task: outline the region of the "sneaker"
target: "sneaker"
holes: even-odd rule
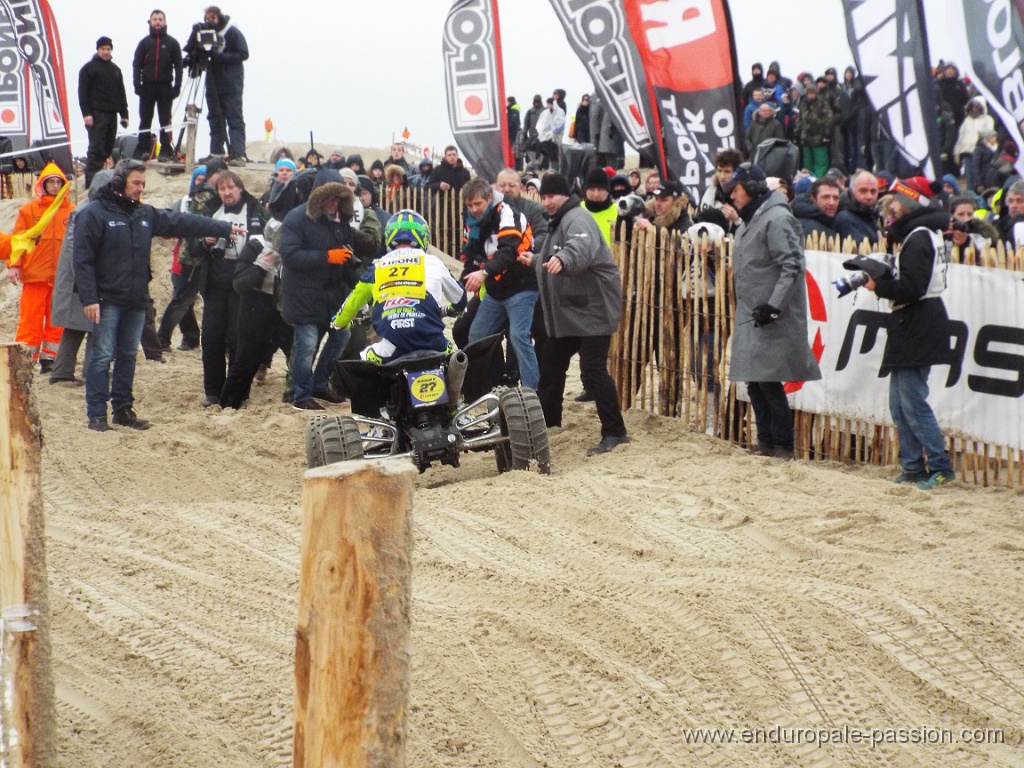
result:
[[[587,456],[599,454],[608,452],[618,446],[629,442],[628,436],[623,435],[621,436],[610,436],[603,438],[599,444],[588,449]]]
[[[99,432],[111,431],[111,427],[109,425],[106,417],[97,417],[95,418],[90,418],[88,422],[88,429]]]
[[[915,484],[929,479],[929,475],[926,473],[910,473],[903,471],[892,481],[896,484]]]
[[[197,160],[196,163],[202,165],[208,164],[211,160],[216,159],[223,160],[226,158],[221,154],[212,153],[209,155],[204,157]]]
[[[84,382],[73,376],[69,377],[55,377],[51,375],[49,381],[50,385],[59,383],[64,384],[79,385]]]
[[[198,343],[193,343],[187,342],[183,340],[177,348],[180,351],[189,351],[197,349],[201,345]]]
[[[594,396],[585,390],[574,398],[574,402],[594,402]]]
[[[246,158],[239,156],[229,156],[226,161],[226,163],[229,167],[244,168],[246,165]]]
[[[151,426],[149,421],[138,418],[133,409],[129,407],[120,409],[114,411],[112,420],[115,425],[128,427],[132,429],[141,430],[146,430]]]
[[[326,409],[318,402],[312,398],[307,398],[307,399],[296,401],[292,404],[293,409],[303,411],[323,411]]]
[[[952,484],[957,481],[956,475],[952,472],[940,471],[931,474],[928,478],[917,483],[917,488],[924,490],[928,490]]]
[[[319,400],[323,400],[330,403],[336,404],[343,403],[345,398],[330,387],[318,388],[313,390],[313,397]]]

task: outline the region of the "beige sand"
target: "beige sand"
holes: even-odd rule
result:
[[[418,479],[416,488],[413,657],[408,750],[409,766],[521,768],[576,766],[1020,766],[1024,731],[1024,518],[1021,492],[954,487],[929,494],[891,484],[893,472],[758,459],[717,440],[685,432],[676,421],[629,413],[630,444],[602,457],[584,458],[599,433],[593,406],[569,403],[564,428],[552,432],[553,475],[497,474],[490,454],[466,457],[462,469],[431,469]],[[304,415],[281,403],[283,361],[278,357],[266,385],[255,389],[250,407],[237,413],[203,409],[199,353],[174,351],[166,365],[139,360],[135,389],[139,414],[155,422],[150,432],[87,432],[82,389],[35,383],[44,429],[44,474],[61,765],[76,768],[105,766],[235,768],[290,765]],[[1005,744],[688,744],[688,729],[761,728],[909,729],[893,738],[920,739],[921,728],[948,729],[957,742],[963,729],[1000,729]],[[0,274],[0,341],[13,339],[17,296]],[[154,293],[161,307],[168,295],[168,247],[155,253]],[[150,201],[170,202],[182,189],[151,173]],[[762,738],[792,741],[790,732],[775,731]]]

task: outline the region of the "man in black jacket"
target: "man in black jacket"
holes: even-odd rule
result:
[[[150,129],[155,107],[160,121],[160,148],[158,160],[169,161],[174,159],[172,134],[168,127],[171,123],[173,101],[180,94],[182,71],[182,57],[180,45],[176,39],[167,34],[165,14],[159,10],[153,10],[149,20],[149,34],[138,43],[133,62],[133,89],[140,99],[138,157],[147,159],[152,153],[152,136]]]
[[[206,86],[207,114],[210,130],[210,156],[222,156],[227,145],[228,153],[227,164],[234,167],[244,167],[246,160],[246,130],[243,111],[244,63],[250,55],[245,37],[231,22],[230,17],[222,14],[218,6],[209,6],[204,13],[204,22],[193,26],[192,33],[184,48],[190,67],[206,62],[208,67]],[[203,34],[212,32],[213,42],[205,43]]]
[[[152,275],[150,263],[151,240],[155,237],[227,237],[244,234],[244,230],[227,222],[155,208],[139,201],[146,184],[144,164],[134,160],[125,160],[118,164],[109,186],[101,192],[97,201],[80,209],[76,217],[73,250],[75,283],[86,317],[95,324],[93,352],[88,363],[85,395],[89,429],[102,432],[110,430],[107,420],[107,402],[112,402],[114,424],[135,429],[148,429],[149,422],[138,418],[133,409],[133,386],[136,358],[150,301],[148,285]]]
[[[79,72],[79,102],[89,137],[86,166],[84,172],[86,188],[88,187],[94,174],[103,167],[114,148],[119,114],[122,127],[128,127],[128,111],[126,95],[121,71],[112,61],[112,39],[103,35],[97,41],[97,53]]]
[[[792,204],[792,210],[802,229],[804,237],[810,236],[812,232],[817,232],[819,236],[837,237],[835,219],[842,190],[838,182],[829,176],[817,179],[813,184],[808,195],[797,195]]]
[[[878,180],[870,171],[860,170],[851,177],[849,188],[841,193],[834,221],[835,228],[842,239],[852,237],[858,246],[866,239],[873,245],[877,245],[879,224],[877,207],[878,193]]]

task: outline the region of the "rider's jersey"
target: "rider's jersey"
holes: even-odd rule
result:
[[[346,327],[365,304],[372,302],[371,315],[374,328],[383,341],[370,346],[363,358],[385,361],[414,351],[429,350],[443,351],[450,345],[444,334],[444,307],[452,305],[458,308],[465,304],[465,292],[461,284],[455,280],[439,258],[416,248],[399,248],[378,259],[361,278],[360,282],[347,299],[334,324]]]

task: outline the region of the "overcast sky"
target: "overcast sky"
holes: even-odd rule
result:
[[[246,37],[249,46],[244,103],[249,140],[262,139],[264,119],[272,118],[279,141],[306,142],[312,129],[320,150],[331,145],[384,146],[408,126],[412,141],[432,147],[450,143],[441,50],[441,31],[451,0],[249,0],[234,3],[224,0],[219,5]],[[785,75],[794,76],[803,69],[820,75],[829,65],[841,69],[852,63],[839,0],[732,0],[731,6],[741,77],[748,78],[752,62],[778,60]],[[77,103],[77,72],[95,52],[95,40],[103,34],[114,40],[114,59],[125,75],[133,130],[137,130],[138,101],[130,89],[131,62],[137,42],[146,34],[149,11],[158,6],[167,13],[169,32],[184,44],[193,22],[200,21],[207,3],[153,0],[154,6],[134,0],[50,0],[62,39],[75,154],[84,154],[87,142]],[[500,10],[506,91],[528,107],[534,92],[548,96],[554,88],[565,88],[571,113],[590,86],[589,76],[569,46],[549,0],[502,0]],[[945,23],[938,18],[931,23],[932,59],[951,57]],[[203,114],[198,149],[200,156],[209,149]]]

